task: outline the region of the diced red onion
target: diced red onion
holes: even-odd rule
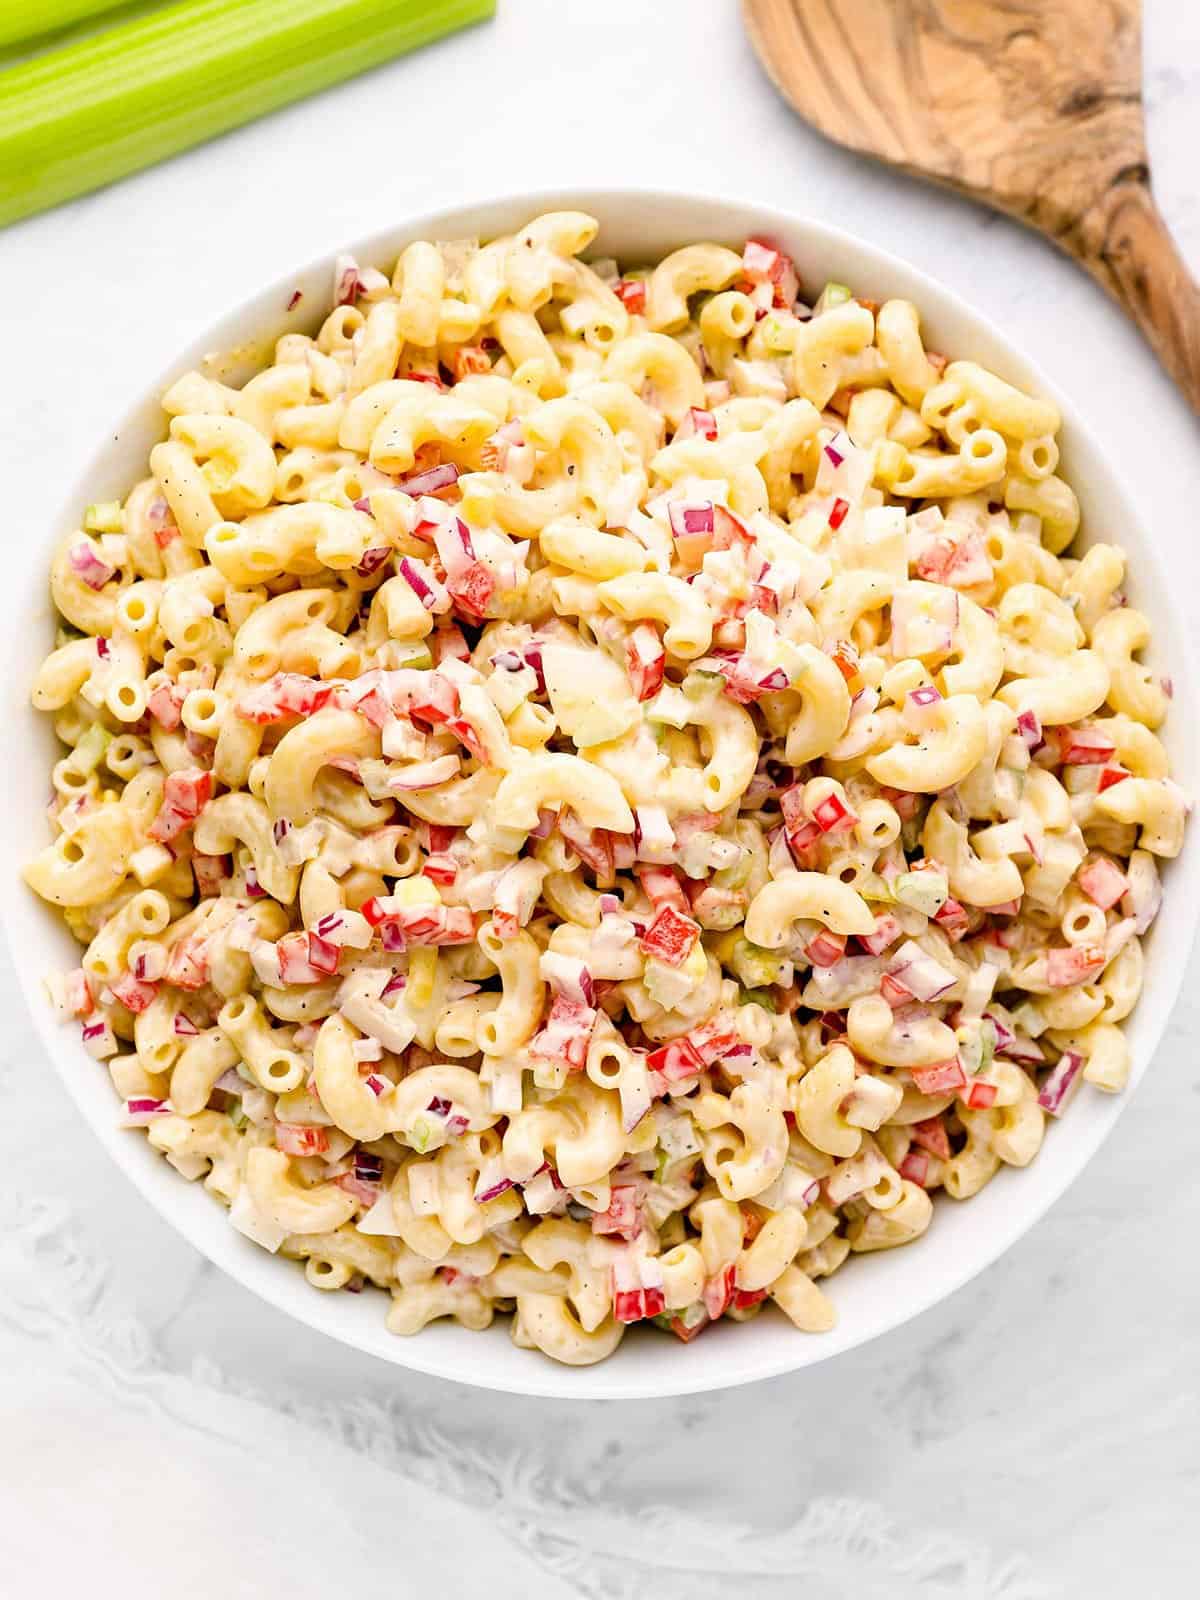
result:
[[[668,505],[668,514],[672,531],[676,538],[714,533],[714,505],[710,502],[696,502],[674,501]]]
[[[407,557],[403,557],[399,564],[399,572],[420,600],[425,609],[432,609],[436,603],[437,597],[434,589],[421,572],[416,563]]]
[[[398,487],[414,498],[423,495],[433,495],[456,484],[459,477],[459,468],[452,463],[445,463],[421,471],[399,480]]]
[[[1043,1085],[1038,1095],[1038,1105],[1048,1114],[1056,1117],[1060,1115],[1084,1065],[1084,1058],[1078,1052],[1066,1051],[1062,1055]]]
[[[899,980],[922,1003],[932,1002],[953,987],[956,981],[955,975],[925,953],[915,942],[910,940],[902,946],[888,968],[890,975]]]
[[[113,576],[116,569],[108,565],[100,559],[88,541],[84,540],[71,548],[68,555],[69,563],[72,569],[85,585],[94,591],[99,593]]]
[[[570,999],[590,1007],[594,1006],[595,1000],[594,984],[590,971],[582,961],[547,949],[541,956],[541,971],[554,990]]]
[[[391,547],[387,546],[378,546],[367,549],[355,569],[356,574],[363,577],[370,577],[383,566],[393,554]]]

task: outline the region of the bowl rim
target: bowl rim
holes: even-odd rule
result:
[[[622,1365],[622,1352],[593,1368],[570,1368],[523,1351],[521,1366],[496,1378],[461,1339],[448,1355],[433,1341],[387,1335],[375,1296],[364,1297],[372,1319],[331,1317],[325,1302],[340,1299],[307,1288],[303,1302],[293,1291],[302,1275],[241,1238],[222,1216],[220,1230],[209,1227],[204,1210],[187,1202],[198,1190],[171,1172],[169,1190],[156,1180],[168,1167],[158,1154],[145,1161],[146,1140],[130,1141],[111,1116],[99,1118],[78,1068],[83,1046],[57,1028],[41,992],[41,975],[24,956],[11,893],[0,898],[0,912],[17,980],[38,1035],[69,1095],[114,1162],[156,1212],[203,1256],[272,1307],[341,1343],[420,1374],[500,1392],[543,1398],[641,1400],[733,1388],[822,1364],[897,1329],[952,1295],[1000,1258],[1053,1206],[1098,1152],[1156,1053],[1183,982],[1196,932],[1155,956],[1175,971],[1163,1006],[1143,1024],[1130,1083],[1096,1127],[1082,1131],[1059,1153],[1051,1182],[1041,1181],[1039,1202],[1021,1209],[954,1270],[936,1273],[925,1286],[914,1273],[911,1298],[867,1323],[810,1340],[795,1334],[792,1354],[754,1360],[752,1336],[729,1340],[718,1378],[676,1359],[665,1382],[656,1369],[648,1379]],[[633,213],[640,207],[677,206],[757,218],[755,231],[799,234],[822,253],[858,255],[883,279],[900,278],[922,312],[943,308],[975,329],[1059,407],[1071,440],[1099,458],[1103,453],[1079,408],[987,315],[903,257],[836,225],[759,199],[652,186],[538,188],[463,200],[392,223],[277,276],[200,331],[181,353],[147,377],[142,370],[120,384],[126,399],[115,434],[89,453],[45,526],[46,533],[67,523],[123,434],[144,431],[143,415],[178,374],[198,364],[207,351],[229,349],[227,328],[258,319],[273,342],[288,327],[282,309],[294,285],[329,272],[334,256],[348,250],[364,262],[393,255],[410,239],[453,238],[493,231],[470,220],[496,217],[495,228],[513,227],[550,209]],[[1184,721],[1196,682],[1189,634],[1168,582],[1158,595],[1170,633],[1176,680],[1187,684],[1172,716]],[[1164,578],[1163,565],[1116,467],[1108,459],[1104,468],[1120,522],[1135,529],[1134,543],[1153,574]],[[1175,900],[1200,889],[1200,854],[1190,838],[1171,868],[1166,892]],[[41,542],[33,541],[42,584]]]

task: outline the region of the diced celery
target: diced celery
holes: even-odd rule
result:
[[[991,1065],[995,1053],[996,1034],[993,1022],[985,1018],[976,1024],[970,1024],[959,1030],[959,1058],[966,1072],[973,1076],[979,1075]]]
[[[70,759],[72,768],[85,774],[91,774],[102,759],[113,738],[112,734],[100,724],[96,723],[91,725],[78,741]]]
[[[833,281],[826,283],[814,307],[814,316],[839,305],[847,303],[853,297],[851,289],[846,285]]]
[[[707,971],[707,959],[703,946],[698,942],[682,964],[676,968],[653,958],[646,960],[643,980],[647,991],[655,1001],[666,1009],[674,1009],[703,981]]]
[[[777,1006],[773,995],[769,989],[752,989],[740,988],[738,998],[738,1004],[743,1006],[748,1005],[757,1005],[768,1011],[773,1013],[777,1011]]]
[[[412,951],[409,959],[408,978],[405,993],[405,1001],[416,1007],[427,1005],[433,997],[438,965],[438,950],[433,947],[418,947]]]
[[[948,895],[948,883],[942,874],[930,871],[900,873],[895,880],[893,886],[896,901],[931,918],[944,904]]]
[[[994,1058],[997,1037],[995,1027],[991,1019],[985,1018],[980,1022],[979,1033],[981,1044],[981,1063],[978,1071],[985,1071],[991,1064]]]
[[[430,670],[433,666],[433,657],[428,647],[421,643],[404,644],[393,642],[397,668],[409,668],[417,670]]]
[[[795,318],[784,319],[775,314],[768,314],[758,325],[757,333],[760,339],[768,350],[785,353],[793,349],[793,339],[789,327],[794,330],[796,326]]]
[[[91,504],[86,507],[84,518],[84,527],[86,531],[99,534],[110,533],[121,534],[124,530],[124,524],[121,504],[117,500]]]
[[[660,1127],[658,1137],[659,1156],[655,1176],[657,1182],[662,1183],[666,1172],[672,1167],[697,1155],[701,1148],[691,1116],[684,1112],[668,1120]]]
[[[709,698],[715,690],[719,689],[723,681],[723,674],[703,668],[694,668],[687,676],[682,685],[682,692],[690,701],[701,701]]]
[[[235,1098],[230,1103],[227,1114],[235,1129],[239,1130],[247,1124],[249,1120],[243,1109],[241,1098]]]
[[[6,69],[0,104],[0,225],[94,189],[491,14],[495,0],[177,0]]]
[[[788,980],[787,967],[787,958],[775,952],[760,947],[742,937],[736,941],[728,964],[744,988],[752,990],[766,988]]]
[[[745,849],[736,861],[729,866],[714,872],[712,880],[715,887],[728,890],[737,890],[743,888],[748,881],[754,868],[755,858],[752,851]],[[738,921],[743,920],[739,914]]]
[[[396,882],[391,896],[403,908],[441,905],[442,898],[435,884],[422,873]]]
[[[425,1153],[435,1136],[435,1131],[431,1123],[426,1118],[418,1117],[406,1134],[406,1142],[419,1154]]]
[[[896,898],[891,885],[881,876],[877,874],[870,874],[860,883],[856,886],[858,892],[864,899],[879,902],[894,902]]]

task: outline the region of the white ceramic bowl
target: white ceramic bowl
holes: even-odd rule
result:
[[[337,1340],[417,1371],[509,1392],[573,1398],[641,1398],[719,1389],[813,1365],[894,1328],[947,1296],[1000,1256],[1044,1213],[1094,1155],[1128,1100],[1083,1088],[1028,1170],[1006,1170],[966,1205],[939,1199],[929,1233],[905,1249],[850,1261],[828,1286],[840,1317],[835,1331],[817,1338],[799,1333],[773,1311],[746,1325],[718,1325],[687,1348],[654,1330],[634,1330],[610,1361],[577,1371],[512,1346],[504,1318],[483,1335],[440,1323],[407,1340],[386,1333],[382,1294],[323,1294],[309,1288],[297,1263],[275,1258],[242,1238],[199,1184],[188,1184],[136,1133],[115,1127],[116,1102],[106,1074],[84,1053],[75,1030],[55,1026],[40,988],[44,973],[77,964],[78,950],[55,915],[17,881],[20,864],[46,839],[43,811],[55,747],[48,721],[29,709],[28,684],[54,637],[46,574],[52,548],[91,501],[120,498],[144,472],[148,452],[163,430],[157,398],[171,380],[213,350],[239,352],[234,382],[248,376],[286,326],[308,331],[328,301],[334,247],[329,256],[265,289],[204,333],[139,395],[71,491],[58,517],[9,552],[3,599],[9,655],[5,674],[7,823],[0,841],[4,916],[15,966],[41,1039],[78,1107],[116,1162],[152,1206],[208,1258],[271,1304]],[[1183,625],[1163,567],[1106,457],[1088,435],[1075,402],[1055,389],[984,320],[946,290],[885,252],[823,224],[735,201],[662,192],[532,193],[429,215],[389,228],[350,247],[360,260],[389,270],[399,250],[414,238],[493,237],[546,210],[569,207],[593,213],[602,224],[594,252],[636,264],[652,262],[683,243],[710,238],[739,246],[747,235],[768,235],[795,258],[804,284],[845,281],[867,297],[905,296],[917,303],[930,347],[979,361],[1021,386],[1052,396],[1064,415],[1063,471],[1080,495],[1085,541],[1113,540],[1130,554],[1129,596],[1155,623],[1152,665],[1175,676],[1176,696],[1165,734],[1176,778],[1197,793],[1197,702]],[[1145,992],[1128,1026],[1135,1084],[1150,1065],[1185,972],[1200,895],[1200,848],[1194,831],[1183,855],[1169,867],[1164,907],[1147,944]],[[304,298],[290,318],[281,312],[297,286]]]

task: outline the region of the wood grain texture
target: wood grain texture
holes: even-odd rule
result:
[[[773,81],[799,114],[834,141],[914,174],[951,186],[1040,230],[1076,258],[1134,318],[1197,412],[1200,408],[1200,296],[1151,195],[1141,100],[1141,0],[742,0],[751,40]]]

